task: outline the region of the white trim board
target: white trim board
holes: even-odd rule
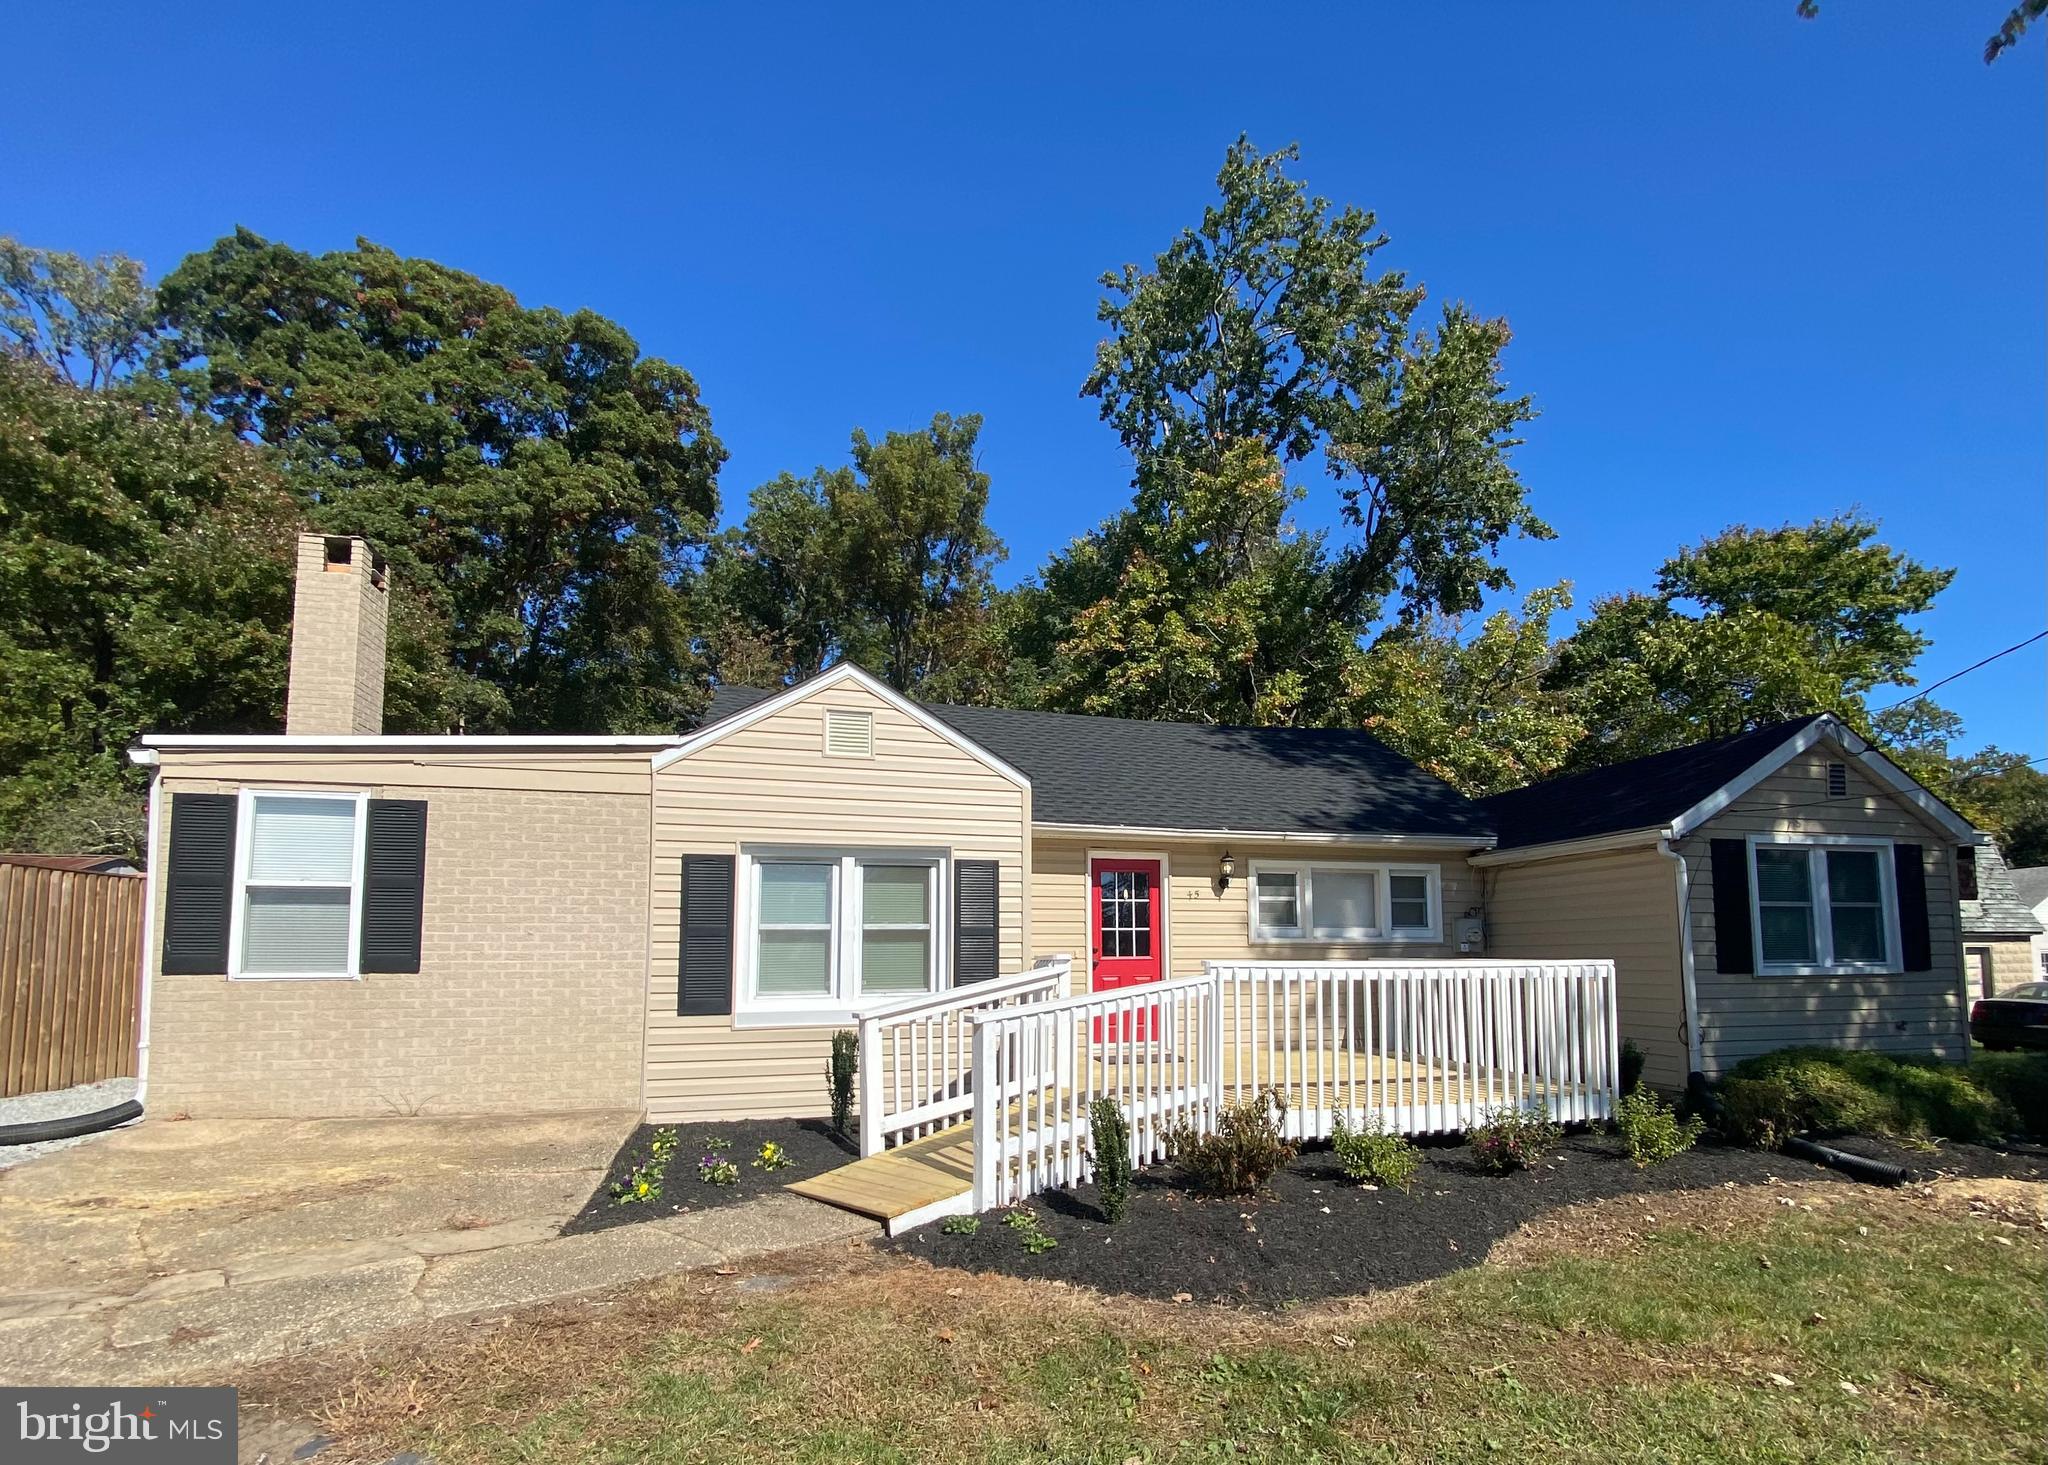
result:
[[[494,751],[521,750],[610,751],[649,753],[678,745],[678,735],[589,736],[579,735],[476,735],[458,734],[402,735],[143,734],[138,747],[129,750],[133,762],[155,761],[140,756],[153,750],[198,750],[306,752],[336,750],[375,752],[424,751],[458,752],[477,749]]]
[[[852,663],[842,661],[819,675],[764,699],[673,744],[652,759],[653,770],[659,772],[695,752],[796,705],[820,691],[851,681],[954,747],[972,757],[1022,789],[1030,789],[1030,779],[1016,769]]]

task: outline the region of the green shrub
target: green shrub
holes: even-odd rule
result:
[[[1016,1207],[1004,1215],[1003,1224],[1017,1232],[1022,1242],[1023,1248],[1028,1254],[1039,1255],[1058,1246],[1057,1239],[1045,1231],[1035,1212],[1023,1207]]]
[[[1131,1198],[1133,1169],[1130,1152],[1130,1128],[1120,1105],[1112,1098],[1100,1098],[1091,1105],[1091,1150],[1100,1205],[1106,1220],[1113,1224],[1124,1219]]]
[[[1422,1162],[1421,1150],[1400,1135],[1387,1132],[1382,1117],[1376,1113],[1369,1116],[1363,1127],[1353,1130],[1342,1116],[1337,1119],[1332,1136],[1332,1149],[1345,1176],[1362,1183],[1408,1190]]]
[[[1261,1190],[1278,1170],[1296,1155],[1297,1147],[1284,1138],[1286,1103],[1278,1091],[1268,1086],[1251,1099],[1222,1109],[1214,1132],[1203,1136],[1184,1123],[1171,1129],[1166,1138],[1168,1152],[1198,1188],[1217,1195],[1245,1195]]]
[[[1982,1143],[2008,1135],[2018,1122],[2006,1101],[1974,1082],[1969,1067],[1940,1061],[1808,1046],[1787,1048],[1737,1064],[1720,1088],[1726,1106],[1730,1083],[1765,1079],[1783,1086],[1783,1092],[1738,1090],[1738,1101],[1755,1116],[1769,1120],[1778,1141],[1796,1132],[1829,1135],[1868,1133],[1911,1139],[1937,1138]]]
[[[1616,1109],[1614,1127],[1624,1140],[1634,1163],[1640,1168],[1663,1162],[1692,1148],[1705,1128],[1704,1121],[1693,1115],[1680,1120],[1675,1110],[1651,1089],[1639,1087],[1621,1097]]]
[[[1561,1126],[1550,1119],[1546,1106],[1538,1101],[1532,1109],[1504,1108],[1493,1112],[1471,1131],[1468,1138],[1475,1160],[1484,1168],[1502,1173],[1528,1168],[1544,1151],[1558,1144],[1564,1135]]]
[[[854,1101],[854,1088],[858,1065],[859,1045],[857,1032],[843,1029],[832,1034],[827,1074],[833,1128],[842,1136],[849,1135]]]
[[[1730,1076],[1717,1085],[1721,1112],[1719,1127],[1724,1136],[1735,1143],[1773,1150],[1802,1129],[1797,1100],[1791,1085],[1779,1078],[1746,1078]]]
[[[981,1224],[980,1218],[972,1215],[957,1215],[948,1218],[941,1227],[943,1234],[971,1236],[978,1234]]]
[[[2048,1140],[2048,1052],[1989,1053],[1980,1051],[1972,1056],[1967,1069],[1970,1077],[1977,1086],[2005,1104],[2014,1114],[2020,1131],[2036,1139]]]
[[[1647,1056],[1633,1039],[1627,1039],[1621,1044],[1619,1066],[1620,1092],[1624,1095],[1632,1094],[1640,1088]]]

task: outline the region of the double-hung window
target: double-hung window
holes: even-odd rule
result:
[[[348,793],[290,793],[247,790],[239,805],[238,864],[231,933],[234,974],[250,978],[348,978],[357,976],[364,844],[364,795]]]
[[[748,852],[743,887],[749,902],[744,941],[744,1011],[768,1021],[824,1021],[892,998],[932,990],[940,984],[942,854],[928,851],[763,851]]]
[[[1438,867],[1333,863],[1255,861],[1252,867],[1250,896],[1252,939],[1259,942],[1407,942],[1440,940]]]
[[[1752,840],[1752,915],[1760,973],[1782,975],[1894,970],[1898,947],[1896,897],[1893,883],[1891,845],[1884,841]]]

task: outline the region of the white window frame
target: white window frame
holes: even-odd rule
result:
[[[235,864],[229,938],[229,979],[240,981],[355,981],[361,979],[360,950],[367,826],[368,792],[267,787],[238,789]],[[253,851],[253,817],[256,801],[265,798],[317,799],[350,802],[353,806],[353,843],[349,909],[347,970],[298,973],[244,970],[244,945],[248,888],[253,884],[260,888],[280,888],[298,885],[323,889],[338,888],[338,881],[250,880],[250,868]]]
[[[1284,945],[1425,944],[1442,942],[1442,874],[1440,865],[1426,864],[1316,860],[1255,859],[1251,863],[1246,895],[1249,938],[1254,945]],[[1372,929],[1350,928],[1342,935],[1317,935],[1314,911],[1314,875],[1319,870],[1375,876],[1375,925]],[[1292,873],[1296,881],[1298,927],[1291,928],[1262,927],[1256,886],[1261,873]],[[1395,928],[1392,924],[1391,877],[1418,876],[1426,879],[1429,921],[1428,926]]]
[[[1748,914],[1758,977],[1889,974],[1901,971],[1902,944],[1895,870],[1894,840],[1889,838],[1814,834],[1773,834],[1747,836]],[[1765,960],[1757,870],[1757,851],[1762,848],[1775,849],[1796,848],[1806,850],[1809,890],[1814,927],[1816,961],[1787,964]],[[1828,898],[1825,858],[1814,857],[1835,850],[1863,850],[1877,855],[1884,959],[1874,962],[1847,962],[1834,960],[1831,910]]]
[[[858,1019],[865,1011],[921,995],[912,991],[866,994],[860,992],[864,888],[859,872],[864,865],[927,866],[930,900],[930,968],[925,993],[946,990],[951,984],[949,850],[931,848],[758,846],[740,850],[736,899],[739,976],[734,1016],[735,1027],[844,1025]],[[759,991],[759,870],[764,864],[825,864],[833,867],[828,991],[824,994],[762,995]]]

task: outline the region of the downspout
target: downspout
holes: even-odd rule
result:
[[[1657,852],[1673,861],[1675,869],[1675,893],[1677,908],[1682,990],[1688,1053],[1688,1073],[1696,1073],[1704,1071],[1697,999],[1695,958],[1690,909],[1689,866],[1683,854],[1673,846],[1671,834],[1667,833],[1657,841]]]
[[[161,784],[157,753],[139,749],[130,751],[131,761],[148,767],[150,779],[145,854],[145,889],[141,936],[138,1027],[137,1032],[137,1104],[146,1104],[149,1070],[156,913],[160,881]]]

